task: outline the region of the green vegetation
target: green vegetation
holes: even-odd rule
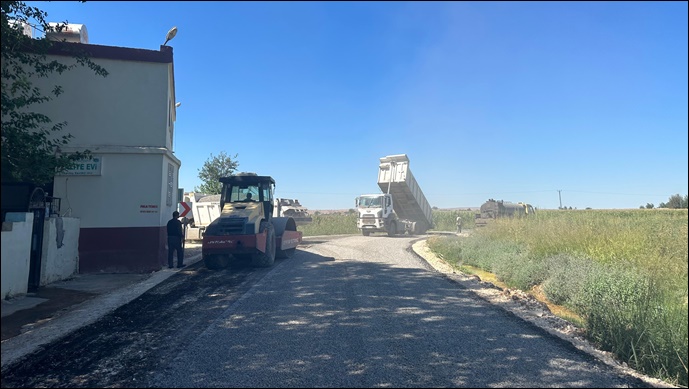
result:
[[[467,210],[445,211],[435,210],[431,213],[433,214],[434,228],[432,231],[456,231],[456,217],[459,215],[462,219],[462,229],[471,229],[475,227],[475,223],[474,223],[476,211]]]
[[[239,164],[238,159],[238,153],[233,158],[222,151],[218,156],[214,156],[211,154],[199,171],[198,177],[204,182],[200,186],[194,189],[193,191],[208,194],[220,194],[222,189],[222,184],[218,179],[222,177],[227,177],[234,174]]]
[[[629,210],[540,211],[530,218],[498,220],[486,227],[474,230],[468,238],[450,237],[434,237],[428,240],[429,248],[457,267],[470,266],[489,271],[508,286],[528,291],[538,287],[550,302],[564,306],[581,318],[588,337],[602,349],[610,351],[634,368],[647,374],[683,386],[687,385],[687,316],[688,213],[686,209],[640,209]],[[437,215],[436,219],[444,220],[452,215]]]
[[[356,226],[357,220],[357,215],[356,210],[352,209],[346,211],[327,214],[324,214],[319,211],[315,211],[313,215],[313,223],[299,227],[299,231],[302,231],[304,236],[347,234],[361,234]],[[434,231],[456,231],[456,217],[458,214],[462,217],[463,223],[463,228],[474,228],[474,211],[461,210],[459,211],[433,211],[433,217],[435,226]]]
[[[312,217],[313,221],[307,225],[299,226],[298,230],[303,232],[303,236],[328,235],[351,234],[358,234],[360,233],[356,226],[357,214],[355,213],[348,212],[325,214],[316,211]]]

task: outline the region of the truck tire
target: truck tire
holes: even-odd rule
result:
[[[221,269],[225,268],[229,266],[229,257],[226,255],[222,255],[215,254],[211,255],[207,255],[203,257],[204,263],[207,268],[213,270]]]
[[[396,222],[392,222],[389,224],[389,228],[387,232],[389,237],[395,236],[395,235],[397,231],[397,227]]]
[[[269,267],[273,265],[275,260],[276,250],[276,245],[275,232],[274,228],[272,224],[267,222],[261,222],[260,231],[267,231],[266,240],[266,253],[260,252],[252,255],[252,265],[256,267]]]

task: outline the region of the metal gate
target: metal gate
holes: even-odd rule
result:
[[[33,213],[33,227],[31,239],[30,264],[29,270],[28,289],[29,292],[35,292],[40,285],[41,275],[42,241],[43,243],[44,225],[46,214],[46,196],[44,191],[40,188],[36,188],[31,195],[29,205],[29,211]]]

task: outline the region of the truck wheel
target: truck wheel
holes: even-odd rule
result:
[[[362,235],[364,236],[368,236],[370,235],[370,231],[364,230],[362,230]]]
[[[225,268],[229,266],[229,257],[225,255],[219,255],[206,255],[203,259],[205,264],[208,269],[215,270]]]
[[[274,264],[276,249],[276,244],[275,233],[274,228],[272,224],[267,222],[262,222],[261,224],[260,231],[267,231],[266,241],[266,253],[260,252],[252,255],[252,265],[256,267],[269,267]]]
[[[395,235],[397,230],[397,226],[395,222],[391,222],[389,226],[388,232],[388,236],[392,237],[393,236]]]

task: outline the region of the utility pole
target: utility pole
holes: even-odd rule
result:
[[[559,209],[562,209],[561,193],[562,190],[558,190],[559,198],[559,205],[560,203]]]

